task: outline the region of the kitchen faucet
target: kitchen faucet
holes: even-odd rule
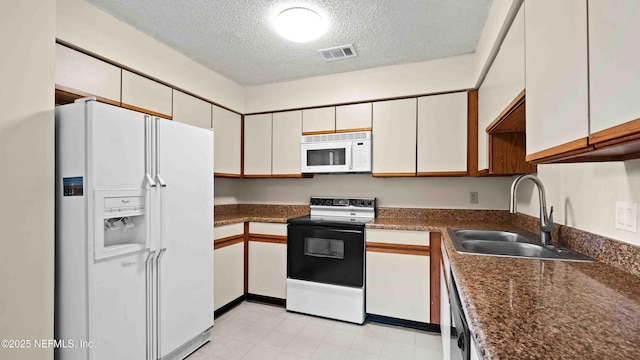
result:
[[[514,180],[511,187],[511,194],[510,213],[516,213],[517,209],[517,200],[516,196],[517,192],[517,188],[520,182],[525,179],[530,179],[536,186],[538,190],[540,207],[540,241],[542,246],[546,246],[550,245],[551,237],[551,233],[554,229],[553,214],[553,206],[551,206],[549,214],[547,216],[546,205],[546,200],[544,187],[541,181],[535,175],[521,175]]]

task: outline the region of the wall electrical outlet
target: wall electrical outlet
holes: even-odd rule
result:
[[[478,192],[470,192],[470,203],[473,204],[478,204]]]
[[[616,203],[615,224],[616,228],[636,233],[637,231],[637,203],[630,203],[617,201]]]

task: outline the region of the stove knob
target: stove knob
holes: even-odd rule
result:
[[[325,199],[324,204],[327,206],[331,206],[332,204],[332,200],[330,199]]]
[[[373,207],[373,202],[370,200],[369,199],[366,203],[367,207]]]
[[[359,200],[359,204],[357,204],[361,207],[365,206],[364,205],[364,200]]]

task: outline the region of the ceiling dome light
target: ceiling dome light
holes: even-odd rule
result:
[[[282,11],[276,18],[275,23],[275,27],[278,33],[285,38],[292,41],[301,43],[308,42],[317,38],[326,31],[326,23],[319,14],[312,10],[306,8],[294,7]]]

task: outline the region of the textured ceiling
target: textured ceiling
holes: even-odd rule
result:
[[[244,86],[257,85],[391,65],[417,62],[474,52],[492,0],[233,0],[86,0],[98,7],[182,53],[199,63]],[[312,42],[301,44],[288,41],[278,35],[272,25],[272,19],[284,9],[296,6],[310,7],[329,21],[329,28],[325,34]],[[325,62],[316,50],[353,43],[358,56],[354,58]]]

